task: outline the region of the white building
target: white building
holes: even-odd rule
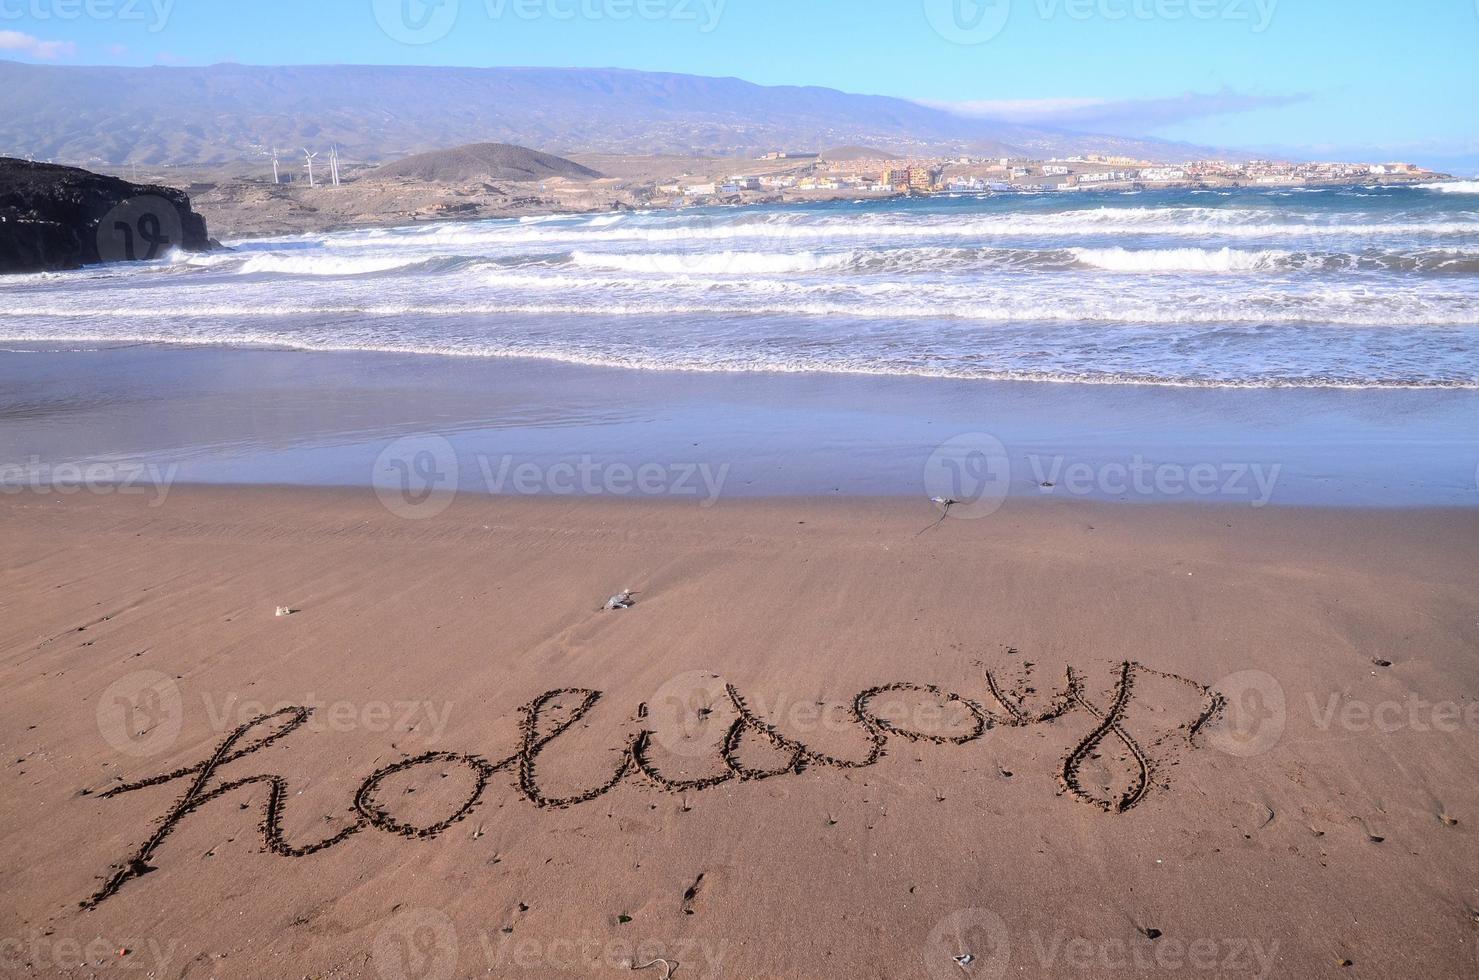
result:
[[[1165,182],[1183,180],[1187,176],[1184,169],[1172,167],[1158,167],[1156,168],[1146,168],[1141,170],[1139,175],[1142,180],[1153,182]]]

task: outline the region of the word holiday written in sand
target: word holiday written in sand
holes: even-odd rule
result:
[[[368,828],[413,838],[434,838],[465,817],[479,804],[493,775],[503,771],[513,772],[521,798],[542,809],[565,808],[596,800],[630,777],[667,791],[698,792],[732,780],[763,780],[799,773],[808,767],[855,769],[872,766],[882,757],[890,737],[925,743],[960,745],[980,739],[992,726],[1017,727],[1049,723],[1079,711],[1088,716],[1090,728],[1065,756],[1058,777],[1068,795],[1108,812],[1125,812],[1141,801],[1152,787],[1153,763],[1123,724],[1139,676],[1153,676],[1189,686],[1202,697],[1202,712],[1182,726],[1189,745],[1201,727],[1221,709],[1225,699],[1202,684],[1128,661],[1119,665],[1114,693],[1106,706],[1088,700],[1081,676],[1069,666],[1065,685],[1038,712],[1027,708],[1031,664],[1025,665],[1018,683],[1009,691],[987,670],[986,687],[1002,713],[995,715],[978,702],[934,686],[895,681],[858,692],[850,706],[850,718],[869,746],[861,756],[847,760],[819,751],[781,732],[757,715],[733,684],[724,688],[735,715],[718,750],[722,766],[714,774],[694,779],[666,777],[652,758],[653,732],[641,728],[623,749],[619,763],[606,781],[572,796],[552,797],[539,787],[538,758],[554,741],[584,718],[604,695],[595,689],[559,688],[545,692],[520,708],[520,740],[516,751],[497,762],[469,752],[431,751],[386,765],[365,778],[354,795],[353,822],[329,837],[300,847],[286,842],[280,829],[289,785],[284,775],[265,773],[217,780],[221,769],[293,734],[309,720],[312,708],[289,707],[253,718],[230,733],[208,758],[189,766],[110,789],[101,795],[104,799],[179,780],[188,780],[188,788],[162,817],[153,833],[134,854],[112,869],[99,890],[81,905],[91,908],[115,895],[131,880],[156,869],[149,863],[159,848],[190,814],[218,798],[248,786],[264,786],[267,794],[260,828],[266,849],[284,857],[302,857],[336,846]],[[471,792],[454,810],[434,822],[415,824],[396,818],[378,797],[387,778],[420,767],[465,768],[473,778]],[[874,701],[889,693],[930,698],[964,711],[964,732],[941,734],[909,729],[873,709]],[[1118,793],[1099,792],[1084,785],[1079,774],[1085,762],[1111,737],[1127,750],[1133,771],[1127,787]],[[781,753],[781,765],[764,769],[748,766],[739,757],[746,739],[759,739]]]

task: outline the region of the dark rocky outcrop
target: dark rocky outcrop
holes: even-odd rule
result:
[[[203,218],[192,210],[187,194],[168,187],[138,184],[76,168],[0,157],[0,274],[68,269],[101,262],[154,258],[175,247],[198,252],[213,247]]]

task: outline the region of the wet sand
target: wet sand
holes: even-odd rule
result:
[[[971,381],[899,377],[648,372],[527,360],[245,349],[135,346],[86,351],[0,352],[0,484],[52,479],[55,464],[121,463],[158,470],[181,482],[358,486],[393,477],[381,459],[393,442],[408,439],[391,454],[435,450],[441,485],[475,493],[559,493],[548,477],[554,466],[595,467],[602,476],[575,489],[608,497],[862,496],[961,497],[985,489],[953,480],[972,474],[1006,497],[1302,505],[1479,505],[1479,390],[1228,389]],[[665,472],[649,493],[605,476],[645,466]],[[994,465],[968,472],[939,458],[981,452]],[[523,465],[540,471],[522,490],[506,477]]]
[[[1471,509],[1347,509],[1017,500],[975,520],[911,499],[626,500],[461,496],[433,515],[365,490],[173,487],[162,500],[148,493],[13,493],[0,496],[0,746],[1,970],[10,975],[87,975],[129,967],[141,976],[612,976],[662,957],[678,977],[1471,976],[1475,970],[1479,739],[1479,514]],[[631,609],[600,608],[623,588],[636,592]]]

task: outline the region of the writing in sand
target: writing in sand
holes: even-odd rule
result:
[[[626,744],[609,779],[571,796],[551,796],[541,787],[538,770],[540,755],[591,711],[604,694],[588,688],[559,688],[546,691],[520,708],[519,743],[513,752],[497,761],[472,753],[433,750],[388,764],[366,777],[354,796],[351,823],[329,837],[297,847],[285,840],[281,829],[289,779],[277,772],[228,777],[221,770],[304,728],[313,710],[293,705],[257,716],[230,732],[204,760],[166,773],[111,788],[101,796],[109,798],[180,780],[188,787],[159,820],[153,833],[130,857],[111,868],[97,892],[80,904],[90,908],[118,894],[131,880],[157,869],[150,863],[161,846],[186,818],[212,801],[245,787],[265,787],[266,797],[260,827],[265,847],[279,856],[299,858],[336,847],[368,828],[411,838],[433,838],[468,816],[482,799],[493,776],[508,771],[522,798],[542,810],[565,808],[596,800],[629,778],[666,791],[697,792],[728,782],[780,778],[809,768],[857,769],[872,766],[883,756],[889,739],[958,746],[981,739],[989,728],[1041,725],[1079,713],[1087,717],[1086,733],[1066,754],[1057,776],[1066,794],[1109,813],[1124,813],[1140,802],[1153,787],[1154,763],[1124,725],[1138,678],[1153,677],[1188,686],[1201,697],[1201,712],[1178,727],[1190,746],[1200,728],[1223,708],[1223,696],[1194,681],[1128,661],[1117,666],[1115,685],[1109,700],[1097,705],[1088,698],[1080,672],[1069,666],[1063,686],[1043,700],[1039,710],[1029,709],[1031,664],[1026,664],[1010,688],[986,670],[986,689],[999,710],[932,685],[896,681],[859,691],[846,710],[867,748],[854,758],[839,758],[782,733],[756,713],[733,684],[723,688],[735,716],[718,748],[716,771],[700,778],[680,779],[665,775],[654,759],[653,732],[642,726]],[[398,818],[379,796],[387,778],[421,767],[446,772],[461,766],[471,778],[469,794],[437,819],[415,823]],[[874,706],[887,694],[930,700],[959,714],[960,729],[947,734],[910,728]],[[1124,788],[1110,792],[1085,785],[1079,774],[1084,764],[1109,739],[1119,742],[1131,767]],[[760,769],[741,761],[741,747],[754,738],[779,754],[780,764]],[[646,716],[645,704],[637,709],[638,720]]]

